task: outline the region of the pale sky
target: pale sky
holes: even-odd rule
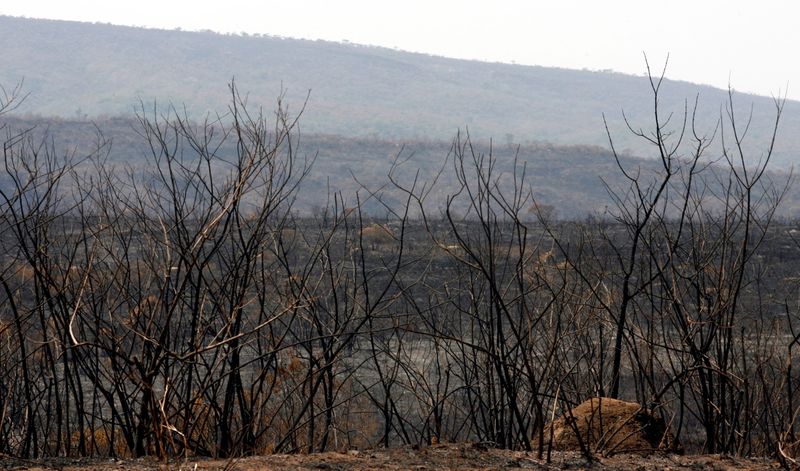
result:
[[[770,96],[788,92],[789,98],[800,99],[800,23],[800,2],[784,0],[660,0],[550,0],[546,1],[476,0],[291,0],[277,1],[215,0],[2,0],[0,13],[5,15],[98,22],[171,29],[258,33],[289,37],[354,42],[459,58],[594,70],[607,69],[641,75],[644,71],[643,52],[658,69],[669,52],[667,77],[726,88],[729,81],[736,90]]]

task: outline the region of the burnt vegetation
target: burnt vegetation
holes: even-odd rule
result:
[[[147,165],[128,166],[108,161],[109,142],[98,132],[94,151],[85,156],[56,152],[54,143],[30,130],[5,129],[0,209],[0,343],[0,453],[25,458],[49,456],[234,456],[280,452],[309,452],[407,444],[474,441],[486,446],[529,450],[548,458],[553,447],[552,421],[591,397],[628,399],[654,415],[688,451],[776,457],[786,465],[796,464],[800,334],[797,261],[800,255],[795,224],[775,217],[789,183],[767,172],[774,140],[751,156],[746,139],[748,120],[735,114],[733,94],[715,129],[697,129],[690,105],[682,116],[667,117],[658,109],[661,80],[652,76],[653,112],[649,126],[630,123],[630,131],[649,144],[656,162],[644,169],[613,152],[608,156],[622,179],[608,186],[609,210],[581,220],[556,219],[553,206],[536,201],[523,162],[503,163],[458,134],[438,172],[410,172],[398,157],[382,182],[361,179],[355,194],[334,193],[310,212],[295,211],[314,161],[300,149],[297,115],[289,115],[281,101],[269,112],[248,106],[232,85],[229,112],[197,124],[178,109],[141,109],[136,121]],[[614,452],[609,440],[576,437],[586,456]],[[5,94],[2,111],[9,112],[20,100],[19,89]],[[776,100],[773,128],[777,130],[783,104]],[[455,183],[444,192],[439,186],[446,178]]]

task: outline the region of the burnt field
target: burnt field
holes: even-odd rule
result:
[[[46,457],[233,457],[258,454],[339,451],[361,448],[463,442],[528,452],[540,461],[553,451],[547,425],[584,400],[597,396],[627,399],[659,415],[687,451],[776,458],[786,467],[796,461],[799,375],[794,361],[800,339],[800,243],[797,224],[776,217],[788,183],[769,179],[769,149],[757,160],[749,159],[735,132],[723,156],[707,163],[708,141],[695,133],[691,147],[675,143],[657,120],[652,140],[661,164],[642,172],[611,155],[626,184],[608,188],[609,209],[580,221],[556,220],[553,207],[536,202],[521,164],[497,173],[493,155],[476,151],[468,137],[456,137],[443,170],[457,185],[441,194],[436,176],[390,170],[384,182],[362,182],[356,195],[333,194],[308,214],[294,209],[312,162],[296,157],[296,121],[280,110],[270,119],[249,113],[235,100],[229,122],[198,125],[179,115],[139,117],[149,165],[118,167],[105,161],[101,139],[94,155],[62,157],[27,133],[7,135],[0,221],[0,341],[0,453],[23,459]],[[614,453],[600,443],[580,446],[584,458]]]

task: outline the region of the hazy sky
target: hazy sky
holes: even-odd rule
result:
[[[31,17],[91,21],[162,28],[207,29],[224,32],[249,32],[301,38],[340,40],[454,57],[572,68],[607,69],[636,74],[644,72],[643,51],[658,69],[669,52],[668,77],[724,87],[730,82],[736,90],[775,96],[788,90],[789,98],[800,99],[800,62],[797,55],[800,44],[800,2],[775,0],[662,0],[657,2],[645,0],[549,0],[545,1],[475,0],[287,0],[281,1],[209,0],[2,0],[0,14]]]

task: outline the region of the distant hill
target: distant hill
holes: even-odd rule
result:
[[[376,191],[388,202],[398,202],[402,195],[391,187],[387,176],[395,161],[404,162],[395,172],[399,180],[408,184],[418,171],[421,181],[430,181],[444,168],[435,192],[430,198],[435,211],[444,207],[446,196],[455,193],[457,184],[449,157],[452,142],[432,140],[408,140],[403,142],[372,137],[353,138],[305,133],[301,136],[298,158],[314,159],[313,168],[306,179],[295,208],[302,211],[313,211],[315,207],[324,206],[333,193],[340,193],[346,205],[355,205],[355,192],[360,191],[364,210],[369,214],[381,216],[386,210],[368,195],[370,191]],[[622,181],[609,152],[597,147],[529,144],[520,147],[505,145],[492,146],[492,156],[497,159],[496,173],[512,174],[515,154],[520,166],[526,165],[526,184],[540,203],[553,206],[559,217],[582,218],[593,212],[601,212],[610,202],[600,179],[604,179],[615,186],[621,185]],[[30,130],[39,139],[46,135],[51,138],[59,155],[73,154],[78,162],[95,148],[96,131],[101,128],[104,138],[112,141],[109,164],[119,167],[146,168],[152,166],[147,143],[139,133],[139,124],[133,119],[106,119],[93,122],[71,119],[34,119],[0,118],[0,127],[6,126],[12,136],[16,130]],[[229,156],[236,153],[231,141],[219,150],[220,155]],[[626,159],[629,164],[649,166],[655,162],[651,160]],[[477,152],[490,152],[486,144],[476,143]]]
[[[652,121],[652,94],[646,78],[615,73],[583,71],[448,59],[381,48],[318,41],[159,30],[59,21],[0,17],[0,36],[3,42],[0,69],[0,83],[8,87],[24,78],[24,89],[31,94],[20,113],[96,120],[104,115],[130,115],[139,101],[183,104],[196,117],[210,111],[224,111],[229,99],[226,85],[234,76],[241,91],[249,92],[250,102],[271,110],[283,89],[291,110],[298,110],[311,90],[301,127],[308,132],[395,141],[446,140],[465,127],[476,137],[502,143],[547,143],[608,147],[602,117],[606,113],[617,147],[646,157],[653,152],[627,132],[620,112],[623,108],[632,124],[646,128]],[[662,110],[681,113],[686,99],[691,104],[699,93],[698,127],[704,132],[712,132],[727,97],[726,91],[684,82],[667,81],[662,89]],[[744,122],[752,105],[752,123],[749,136],[757,150],[763,148],[773,124],[774,104],[770,98],[739,94],[737,112]],[[777,167],[791,166],[800,152],[800,102],[787,102],[775,154]]]
[[[380,217],[386,214],[386,209],[369,195],[374,191],[388,204],[400,204],[405,196],[390,185],[387,176],[394,162],[402,162],[393,175],[400,181],[409,185],[417,175],[420,182],[430,184],[441,170],[435,189],[428,198],[428,210],[436,214],[445,207],[446,198],[456,193],[458,185],[450,158],[451,141],[437,140],[395,140],[372,137],[348,137],[302,133],[297,158],[315,160],[299,194],[294,208],[306,214],[326,204],[335,192],[347,206],[356,205],[355,194],[359,192],[363,209],[367,215]],[[614,207],[604,183],[616,190],[626,188],[628,183],[618,169],[610,152],[598,146],[561,146],[539,143],[530,143],[519,146],[495,143],[490,150],[495,162],[494,174],[504,191],[509,192],[515,159],[519,169],[525,168],[524,185],[541,205],[551,206],[557,218],[579,220],[592,216],[607,217],[606,209]],[[0,128],[14,136],[16,130],[29,130],[39,138],[48,135],[59,155],[74,154],[77,161],[94,149],[98,128],[112,143],[108,162],[122,172],[122,166],[153,170],[146,141],[141,137],[139,124],[132,118],[116,118],[91,121],[71,119],[0,117]],[[800,215],[800,194],[790,191],[780,207],[779,216],[797,219]],[[657,170],[658,160],[622,156],[622,163],[629,169],[641,169],[643,174]],[[219,155],[226,156],[236,155],[231,141],[219,149]],[[786,174],[774,173],[768,176],[779,186],[786,182]],[[486,155],[490,152],[487,142],[475,142],[475,150]],[[712,187],[720,182],[706,172]],[[454,208],[457,212],[464,209],[459,199]],[[94,171],[90,165],[84,165],[88,172]]]

